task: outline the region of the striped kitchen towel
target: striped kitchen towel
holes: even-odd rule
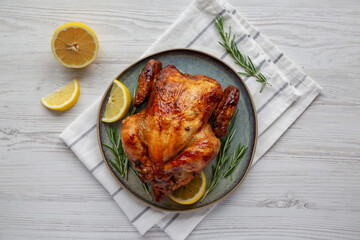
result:
[[[217,42],[219,36],[214,24],[214,19],[219,16],[223,16],[226,30],[228,25],[232,25],[232,32],[236,34],[236,41],[239,47],[240,51],[251,57],[256,66],[262,65],[262,72],[273,86],[265,88],[263,92],[259,94],[260,84],[251,78],[244,78],[245,82],[253,96],[258,116],[258,143],[253,163],[257,162],[261,157],[280,137],[305,110],[321,91],[321,87],[305,74],[260,32],[249,23],[233,7],[223,0],[194,0],[168,30],[148,49],[144,56],[159,51],[172,48],[191,48],[203,51],[211,54],[240,70],[233,60]],[[96,130],[96,121],[100,98],[99,98],[64,130],[60,137],[104,187],[141,234],[143,234],[153,226],[157,225],[161,228],[173,239],[185,239],[197,225],[214,207],[187,213],[171,213],[151,208],[134,198],[117,183],[104,164],[98,145]]]

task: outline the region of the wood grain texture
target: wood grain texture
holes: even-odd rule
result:
[[[189,4],[191,0],[162,1],[53,1],[20,1],[1,0],[0,6],[0,239],[168,239],[167,235],[155,227],[142,237],[130,223],[111,198],[58,137],[61,131],[94,100],[100,95],[108,84],[119,72],[138,58],[171,24]],[[342,1],[338,0],[304,1],[228,0],[233,6],[277,45],[310,76],[324,87],[324,94],[317,99],[261,160],[254,166],[240,188],[218,206],[195,230],[187,239],[360,239],[360,63],[360,2],[355,0]],[[50,41],[54,30],[60,25],[70,21],[81,21],[92,27],[99,37],[100,49],[97,60],[87,68],[78,70],[64,68],[54,58],[50,50]],[[81,87],[81,97],[73,108],[63,113],[55,113],[42,107],[39,98],[63,85],[75,77],[79,79]]]

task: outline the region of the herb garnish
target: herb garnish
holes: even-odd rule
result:
[[[231,26],[229,26],[229,30],[227,33],[224,29],[223,22],[223,17],[219,17],[215,19],[215,24],[220,34],[223,42],[218,41],[220,45],[225,48],[228,53],[234,58],[236,64],[242,67],[246,72],[238,72],[240,75],[248,77],[255,77],[257,82],[262,83],[260,91],[261,94],[267,83],[270,87],[271,85],[260,71],[261,65],[256,68],[253,63],[249,56],[243,55],[239,50],[237,45],[235,41],[235,35],[236,34],[232,35],[231,30]]]
[[[104,146],[111,150],[113,154],[115,157],[115,163],[114,161],[110,159],[110,162],[113,167],[117,170],[121,177],[127,179],[127,175],[129,163],[128,159],[125,154],[120,137],[118,137],[118,130],[119,129],[110,127],[106,129],[107,134],[112,144],[112,147],[106,144],[104,144]]]

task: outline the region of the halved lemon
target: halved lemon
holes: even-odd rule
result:
[[[79,98],[80,94],[80,87],[78,82],[77,79],[74,79],[64,87],[50,94],[45,97],[41,98],[41,101],[44,106],[50,109],[58,111],[63,111],[68,109],[75,105]]]
[[[105,111],[103,116],[102,121],[105,122],[109,123],[117,121],[126,115],[129,109],[131,101],[131,96],[129,91],[126,86],[121,83],[120,81],[114,79],[113,83],[108,101],[106,105]]]
[[[71,22],[61,26],[55,30],[51,43],[52,52],[57,60],[63,65],[70,68],[82,68],[88,65],[94,61],[98,53],[99,45],[98,40],[94,32],[86,25],[82,23],[76,22]]]
[[[169,196],[172,200],[180,204],[188,205],[197,202],[203,195],[205,191],[206,187],[206,177],[203,171],[200,174],[195,177],[192,181],[185,185],[180,187],[171,193]]]

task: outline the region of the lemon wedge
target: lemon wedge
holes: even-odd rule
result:
[[[98,40],[93,30],[86,25],[82,23],[76,22],[71,22],[61,26],[55,30],[51,43],[52,51],[55,57],[60,63],[66,67],[73,68],[82,68],[88,65],[94,61],[98,53],[99,45]]]
[[[200,174],[195,177],[192,181],[185,185],[180,187],[171,193],[169,196],[172,200],[180,204],[188,205],[197,202],[203,195],[205,191],[206,187],[206,177],[203,171]]]
[[[68,109],[75,105],[79,98],[80,94],[80,87],[78,82],[77,79],[74,79],[64,87],[50,94],[45,97],[41,98],[41,101],[44,106],[50,109],[58,111],[63,111]]]
[[[131,96],[129,91],[126,86],[121,83],[120,81],[114,79],[113,83],[108,100],[102,120],[104,122],[111,123],[117,121],[126,115],[129,109],[131,101]]]

